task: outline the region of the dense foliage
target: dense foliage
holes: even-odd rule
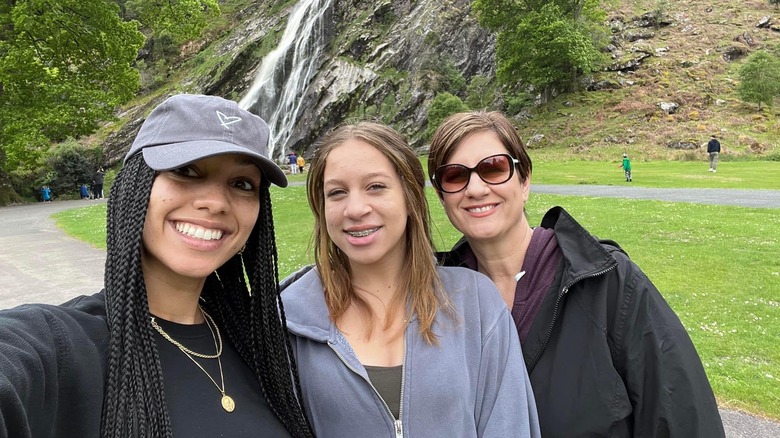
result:
[[[46,163],[49,170],[41,184],[49,185],[57,198],[76,199],[79,195],[79,185],[84,184],[90,185],[92,181],[101,156],[101,149],[90,149],[78,144],[74,139],[69,139],[64,142],[52,153],[46,157]]]
[[[741,99],[745,101],[758,104],[758,108],[760,111],[762,103],[772,108],[774,99],[780,96],[780,58],[764,51],[760,51],[751,55],[747,61],[741,68],[739,72],[740,82],[738,90]]]
[[[432,138],[434,132],[444,119],[453,114],[469,110],[468,106],[458,97],[448,92],[444,92],[436,95],[430,106],[428,114],[428,128],[426,132],[426,139]]]
[[[0,124],[0,145],[5,153],[0,165],[0,169],[7,171],[32,167],[51,142],[61,141],[69,136],[78,136],[91,133],[100,121],[111,117],[116,107],[132,98],[139,82],[139,73],[131,66],[144,40],[135,23],[120,20],[118,5],[106,0],[17,0],[0,8]]]
[[[10,0],[0,3],[0,200],[19,199],[10,187],[27,196],[30,184],[44,182],[56,190],[69,190],[82,177],[68,176],[74,172],[51,168],[54,162],[70,162],[65,167],[74,169],[75,162],[90,163],[92,173],[98,164],[88,150],[66,148],[70,156],[62,157],[57,144],[68,138],[79,138],[93,133],[101,122],[112,119],[117,108],[137,95],[141,77],[139,71],[147,62],[164,63],[163,58],[173,58],[179,54],[181,44],[199,36],[212,18],[221,13],[216,0]],[[144,59],[138,57],[145,42]],[[74,173],[88,173],[85,168]]]
[[[598,49],[606,32],[603,25],[604,15],[596,0],[530,0],[523,2],[511,0],[474,0],[472,7],[477,14],[480,24],[489,30],[497,32],[497,77],[504,85],[520,84],[541,92],[546,99],[555,91],[567,91],[574,88],[577,76],[598,70],[605,60]]]
[[[475,110],[483,110],[490,109],[495,99],[497,92],[495,84],[486,76],[476,75],[471,78],[466,91],[467,96],[465,102],[468,107]]]
[[[176,43],[181,43],[198,37],[211,19],[220,14],[220,9],[216,0],[179,0],[175,1],[155,0],[128,0],[125,4],[129,17],[135,18],[158,35],[170,35]]]

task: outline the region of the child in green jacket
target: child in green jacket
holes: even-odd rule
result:
[[[627,182],[631,182],[632,181],[631,170],[631,164],[629,158],[628,158],[626,153],[624,153],[623,156],[622,164],[620,166],[624,171],[626,180]]]

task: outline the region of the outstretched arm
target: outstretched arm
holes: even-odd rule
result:
[[[87,336],[82,326],[53,306],[22,306],[15,309],[0,311],[0,406],[0,436],[11,437],[65,436],[66,431],[68,436],[95,436],[99,434],[102,410],[104,374],[98,338]]]

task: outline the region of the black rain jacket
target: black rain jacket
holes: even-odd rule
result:
[[[685,329],[676,315],[649,279],[616,243],[595,238],[560,207],[553,207],[543,218],[541,227],[553,229],[563,255],[553,284],[538,312],[522,349],[536,400],[543,437],[645,437],[716,438],[725,436],[717,404],[700,359]],[[472,250],[463,238],[450,252],[438,254],[444,265],[463,266],[463,253]]]

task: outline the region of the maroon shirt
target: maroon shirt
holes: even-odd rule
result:
[[[533,232],[524,260],[522,269],[526,273],[517,283],[513,305],[511,309],[511,313],[516,326],[521,343],[525,341],[532,324],[539,309],[555,278],[556,273],[562,254],[555,237],[554,230],[538,227]],[[462,264],[473,270],[478,270],[478,262],[470,246],[462,254]]]
[[[520,341],[524,342],[526,338],[537,313],[554,280],[557,269],[561,259],[562,253],[555,237],[554,230],[537,227],[534,231],[525,256],[522,269],[526,274],[517,282],[514,301],[511,313],[518,331]]]

